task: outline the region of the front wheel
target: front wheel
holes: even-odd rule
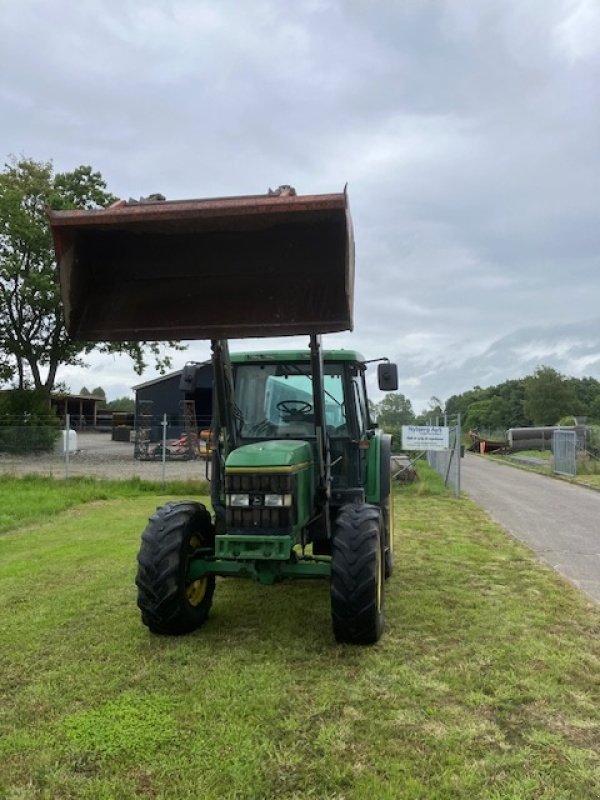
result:
[[[215,576],[207,576],[191,581],[187,577],[189,558],[197,548],[214,547],[214,531],[209,513],[202,504],[188,501],[170,503],[157,509],[143,533],[138,559],[136,582],[138,589],[138,605],[141,611],[142,621],[153,633],[171,635],[186,634],[199,627],[205,622],[211,607],[215,584]]]
[[[332,542],[331,582],[330,586],[333,629],[336,641],[357,644],[370,644],[378,641],[384,631],[384,545],[382,539],[382,524],[380,508],[366,504],[352,504],[342,507],[336,521]]]

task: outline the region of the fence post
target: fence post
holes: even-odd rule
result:
[[[68,412],[65,416],[65,429],[63,443],[65,458],[65,478],[69,478],[70,456],[70,415]]]
[[[161,424],[163,429],[162,434],[162,465],[161,469],[162,477],[162,485],[164,489],[166,481],[165,475],[166,471],[166,441],[167,435],[167,415],[165,412],[163,415],[163,419]]]
[[[457,465],[456,492],[456,497],[460,499],[461,489],[461,464],[462,442],[461,416],[458,412],[456,423],[456,453],[455,455],[457,459],[456,463]]]

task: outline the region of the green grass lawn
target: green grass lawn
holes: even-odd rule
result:
[[[600,474],[589,474],[585,475],[581,475],[577,476],[577,483],[586,484],[593,487],[600,489]]]
[[[600,489],[600,468],[597,461],[592,461],[592,468],[588,465],[575,476],[569,477],[553,473],[552,468],[552,454],[548,451],[541,451],[530,450],[517,453],[514,455],[532,456],[542,459],[547,462],[547,465],[535,465],[517,461],[509,455],[501,455],[495,454],[486,456],[494,460],[501,461],[519,469],[535,472],[560,480],[565,480],[574,483]],[[590,468],[597,471],[589,472]]]
[[[451,498],[432,479],[395,491],[396,567],[386,598],[387,630],[381,642],[368,649],[335,644],[331,632],[327,583],[292,582],[270,587],[234,580],[219,580],[212,614],[205,628],[184,639],[152,637],[138,620],[133,582],[140,529],[155,506],[167,500],[157,490],[111,487],[103,499],[82,496],[73,504],[51,506],[49,494],[70,497],[71,484],[38,482],[49,512],[19,519],[0,536],[0,796],[6,800],[86,798],[249,798],[414,799],[584,800],[600,796],[600,611],[503,533],[472,502]],[[11,505],[18,506],[19,493],[35,508],[35,482],[11,485]]]
[[[547,450],[528,450],[518,451],[513,454],[515,456],[534,457],[546,461],[551,462],[553,456],[551,450],[545,449]]]
[[[158,484],[134,478],[123,481],[113,481],[101,480],[91,477],[75,477],[66,482],[62,479],[44,478],[34,475],[19,478],[8,475],[0,475],[0,532],[7,530],[20,525],[46,519],[70,508],[94,501],[111,499],[117,497],[131,497],[146,496],[162,491],[168,492],[171,497],[179,496],[192,497],[200,492],[208,492],[208,484],[204,481],[181,481],[167,483],[163,491]]]

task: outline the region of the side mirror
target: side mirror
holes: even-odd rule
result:
[[[378,364],[378,380],[379,390],[388,392],[395,391],[399,388],[398,387],[397,365],[389,362]]]

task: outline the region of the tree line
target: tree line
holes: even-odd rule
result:
[[[105,390],[99,386],[94,388],[90,391],[85,385],[80,390],[79,394],[83,397],[95,397],[100,398],[99,410],[103,410],[127,412],[135,412],[135,400],[127,396],[123,396],[108,402]]]
[[[585,417],[590,424],[600,424],[600,382],[593,377],[577,378],[565,376],[550,366],[540,366],[530,375],[520,379],[511,379],[497,385],[485,388],[477,386],[460,394],[452,395],[443,403],[435,396],[431,399],[429,408],[416,415],[409,400],[402,393],[391,393],[385,396],[381,402],[373,406],[372,413],[380,427],[393,434],[400,436],[402,424],[424,424],[445,414],[452,416],[460,413],[463,429],[502,431],[515,427],[542,426],[572,423],[572,417]]]

